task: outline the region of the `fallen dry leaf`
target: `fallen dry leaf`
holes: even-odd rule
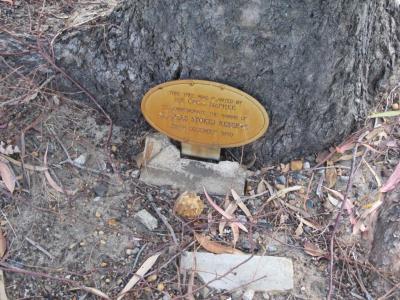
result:
[[[379,196],[381,195],[378,195],[378,200],[373,203],[370,208],[363,212],[359,218],[354,223],[353,230],[353,234],[357,234],[360,231],[364,231],[372,229],[368,225],[371,221],[369,217],[372,216],[383,203]]]
[[[48,146],[44,155],[44,165],[46,169],[44,172],[47,180],[51,187],[57,191],[57,192],[62,193],[69,195],[75,195],[77,191],[66,190],[59,186],[54,180],[51,176],[47,168],[47,158]]]
[[[5,286],[5,281],[4,274],[2,270],[0,270],[0,299],[3,300],[8,300],[6,293]]]
[[[269,197],[265,202],[263,205],[264,205],[277,198],[283,197],[285,195],[290,192],[298,191],[304,188],[301,186],[292,186],[278,191],[274,194]]]
[[[329,189],[335,186],[337,179],[337,172],[336,168],[333,167],[333,162],[329,161],[327,161],[327,166],[330,167],[326,169],[325,172],[325,181]]]
[[[353,202],[348,198],[346,198],[346,201],[344,207],[347,211],[350,216],[352,216],[352,210],[354,207]],[[344,195],[341,193],[335,190],[325,187],[324,187],[327,191],[331,193],[342,201],[344,200]]]
[[[6,294],[5,287],[5,282],[4,275],[2,270],[0,270],[0,299],[3,300],[3,299],[6,300],[8,299]],[[6,251],[7,247],[7,242],[2,232],[0,230],[0,257],[1,259],[4,255]]]
[[[111,298],[107,295],[101,291],[95,288],[91,287],[83,287],[82,290],[83,290],[97,296],[107,300],[111,300]]]
[[[118,220],[114,218],[110,218],[112,219],[108,219],[107,224],[110,226],[117,226],[118,224]]]
[[[341,207],[340,206],[341,201],[338,200],[329,193],[327,193],[328,198],[327,196],[328,201],[333,205],[333,206],[339,208],[337,207]]]
[[[314,257],[325,257],[327,253],[319,248],[318,246],[308,241],[307,240],[304,244],[304,251],[308,254]]]
[[[312,228],[316,230],[321,230],[321,226],[316,225],[313,223],[307,220],[296,214],[296,218],[302,223],[307,226]]]
[[[230,223],[230,225],[232,232],[232,233],[233,238],[232,243],[235,248],[237,242],[239,239],[239,229],[237,225],[233,223]]]
[[[400,182],[400,164],[399,162],[392,174],[380,190],[382,192],[388,192],[396,188],[397,186]]]
[[[13,174],[11,170],[8,165],[4,162],[0,160],[0,175],[5,185],[10,192],[11,193],[13,193],[14,189],[15,189],[16,179]]]
[[[227,246],[221,244],[210,240],[209,237],[205,236],[206,235],[194,233],[194,235],[196,239],[203,248],[208,251],[217,254],[221,254],[225,253],[232,254],[244,254],[243,252],[234,248]]]
[[[354,143],[350,141],[350,142],[345,143],[337,147],[335,147],[336,152],[340,153],[341,154],[342,154],[349,150],[354,148],[355,144],[356,143]]]
[[[259,194],[265,192],[267,189],[266,181],[263,179],[258,183],[256,193]]]
[[[387,111],[373,114],[367,117],[370,118],[393,117],[398,116],[400,115],[400,111],[399,110],[396,110],[392,111]]]
[[[7,4],[14,5],[14,0],[0,0],[2,2],[9,3]]]
[[[147,165],[147,161],[148,163],[152,157],[153,151],[153,143],[152,141],[148,141],[145,146],[143,157],[143,162],[145,167]]]
[[[4,255],[6,251],[7,247],[7,242],[2,232],[0,230],[0,257],[1,259]]]
[[[280,219],[280,224],[284,224],[287,223],[285,222],[289,220],[289,216],[286,214],[281,214]]]
[[[233,197],[237,204],[249,219],[251,221],[253,221],[253,218],[251,213],[247,207],[243,202],[240,196],[232,189],[231,188],[231,193]]]
[[[333,162],[344,161],[348,160],[352,160],[354,155],[353,154],[350,154],[346,155],[338,156],[332,159]],[[366,150],[361,150],[356,153],[355,157],[359,157],[363,155],[365,151]]]
[[[315,160],[317,164],[321,164],[327,160],[328,156],[332,155],[331,154],[331,152],[330,152],[326,150],[318,153],[316,158]]]
[[[161,252],[159,252],[146,259],[146,260],[132,277],[123,289],[118,295],[117,300],[119,300],[123,298],[126,294],[126,293],[130,291],[140,279],[142,279],[155,263],[160,255],[161,255]]]
[[[97,296],[101,298],[102,299],[111,300],[111,298],[107,295],[101,291],[97,289],[92,287],[82,286],[80,287],[78,287],[70,289],[70,291],[82,290]],[[1,297],[0,299],[2,299]]]
[[[248,232],[247,228],[241,223],[239,222],[234,222],[233,219],[234,219],[232,215],[228,214],[214,202],[208,194],[205,188],[203,186],[203,188],[206,198],[213,208],[216,210],[224,217],[228,220],[234,223],[236,223],[239,228],[246,232]]]
[[[295,231],[295,235],[297,238],[301,236],[303,233],[304,232],[303,227],[303,223],[301,220],[296,230]]]
[[[294,160],[290,162],[290,169],[293,171],[299,171],[303,169],[303,161],[301,160]]]
[[[282,173],[285,173],[289,172],[290,168],[290,164],[283,164],[281,163],[280,165],[280,169]]]
[[[225,211],[228,215],[233,215],[233,214],[236,210],[238,206],[237,204],[231,201],[229,201],[229,198],[226,200]],[[223,232],[227,222],[226,220],[221,220],[221,221],[219,224],[219,231],[220,235],[223,235],[225,233]]]

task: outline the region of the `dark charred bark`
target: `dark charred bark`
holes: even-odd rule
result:
[[[246,149],[256,152],[259,163],[289,159],[319,151],[339,141],[353,129],[356,123],[364,118],[373,104],[378,91],[391,85],[398,79],[400,42],[400,5],[398,0],[309,1],[275,0],[263,1],[224,1],[220,0],[202,1],[189,0],[147,1],[126,1],[116,7],[112,13],[87,27],[81,27],[62,34],[55,44],[56,62],[91,92],[119,125],[128,126],[138,130],[146,126],[140,112],[140,102],[143,95],[150,87],[169,80],[190,78],[212,80],[232,85],[252,95],[265,105],[270,114],[271,124],[267,135]],[[74,87],[63,80],[62,88],[70,90]]]

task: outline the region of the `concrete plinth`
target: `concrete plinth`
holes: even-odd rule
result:
[[[208,287],[215,288],[221,290],[233,290],[238,288],[246,290],[250,289],[254,291],[275,291],[280,292],[292,289],[294,285],[293,272],[293,265],[291,259],[283,257],[267,256],[259,256],[228,254],[214,254],[206,252],[184,252],[181,258],[181,269],[186,270],[194,270],[201,278]]]
[[[184,191],[190,191],[203,192],[203,185],[209,194],[224,195],[233,188],[239,195],[243,195],[244,191],[246,175],[246,170],[240,166],[238,162],[222,161],[218,163],[213,163],[184,158],[180,158],[180,153],[176,146],[172,144],[166,136],[161,134],[154,134],[146,137],[146,148],[151,152],[149,161],[146,162],[141,171],[140,180],[147,184],[160,186],[165,185],[169,185]]]

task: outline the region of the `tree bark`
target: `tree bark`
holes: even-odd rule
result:
[[[270,127],[266,135],[246,149],[250,152],[256,152],[259,163],[290,159],[319,151],[341,140],[366,116],[380,90],[390,87],[399,78],[400,4],[398,0],[378,0],[296,1],[290,0],[228,1],[216,0],[202,1],[188,0],[132,1],[124,0],[107,16],[88,26],[70,30],[59,37],[54,46],[56,62],[93,94],[117,124],[139,130],[147,126],[140,112],[140,102],[145,92],[154,85],[170,80],[183,79],[201,79],[218,81],[239,88],[255,97],[266,107],[271,119]],[[60,82],[62,88],[70,91],[74,87],[65,80]]]
[[[375,273],[372,281],[371,282],[377,295],[375,296],[381,296],[390,290],[394,286],[386,279],[388,278],[392,280],[392,282],[398,283],[398,279],[400,278],[400,190],[390,192],[388,196],[386,197],[384,205],[380,211],[378,219],[375,227],[373,243],[370,254],[370,262],[386,277],[382,277]],[[399,296],[400,292],[396,295]]]

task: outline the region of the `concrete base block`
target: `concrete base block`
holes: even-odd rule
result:
[[[233,188],[239,195],[243,195],[245,186],[246,170],[240,166],[238,162],[222,161],[218,163],[213,163],[184,158],[180,158],[180,153],[176,146],[173,145],[165,135],[159,134],[154,134],[146,137],[146,148],[151,150],[150,160],[142,167],[141,174],[139,179],[144,183],[158,186],[170,185],[183,191],[187,190],[190,191],[203,192],[203,185],[209,194],[224,195]]]
[[[221,290],[231,290],[238,289],[258,291],[264,292],[269,291],[281,292],[293,289],[294,283],[294,276],[293,265],[291,259],[283,257],[267,256],[259,256],[228,254],[214,254],[206,252],[184,252],[181,258],[181,269],[186,270],[195,270],[207,286]]]

